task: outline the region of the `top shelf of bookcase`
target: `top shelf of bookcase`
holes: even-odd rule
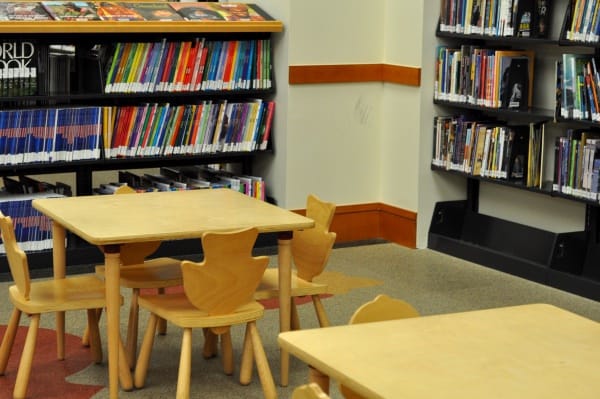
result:
[[[282,22],[274,20],[266,21],[4,21],[0,22],[0,33],[18,33],[22,34],[33,33],[71,33],[75,34],[82,33],[151,33],[155,32],[174,33],[225,33],[262,32],[280,32],[284,29]]]

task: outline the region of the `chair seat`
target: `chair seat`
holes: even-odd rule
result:
[[[239,324],[258,319],[263,316],[264,310],[263,306],[256,302],[250,302],[237,308],[233,313],[224,315],[210,315],[206,312],[201,311],[190,302],[184,293],[183,293],[156,296],[152,295],[143,295],[139,296],[139,306],[146,309],[160,317],[169,321],[182,328],[196,328],[228,326],[234,324]]]
[[[181,261],[177,259],[164,257],[146,260],[143,264],[124,266],[120,270],[120,286],[128,288],[160,288],[177,286],[182,284]],[[104,278],[105,274],[105,265],[98,265],[95,269],[96,273],[99,277]]]
[[[277,268],[267,268],[255,293],[254,298],[258,300],[273,298],[277,297],[279,293],[279,274]],[[292,277],[291,296],[297,297],[302,296],[318,295],[327,293],[328,286],[325,284],[310,282],[300,278],[294,273]]]
[[[19,309],[30,314],[38,314],[57,311],[64,311],[86,309],[103,308],[105,305],[105,290],[103,282],[93,275],[86,275],[82,276],[76,276],[65,279],[37,281],[31,283],[30,297],[27,301],[19,292],[15,285],[9,287],[9,295],[12,303]]]

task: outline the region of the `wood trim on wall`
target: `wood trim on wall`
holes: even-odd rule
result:
[[[337,233],[336,243],[376,239],[383,239],[411,248],[416,248],[416,228],[417,216],[415,212],[380,203],[367,203],[369,204],[346,205],[337,206],[333,222],[330,230]],[[305,214],[305,210],[295,210],[301,214]]]
[[[421,79],[421,68],[405,66],[384,64],[345,64],[343,65],[297,65],[289,66],[289,84],[317,84],[340,83],[375,82],[393,83],[419,87]]]

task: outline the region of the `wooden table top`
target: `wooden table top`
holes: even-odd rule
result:
[[[443,398],[563,399],[600,398],[600,324],[551,305],[534,304],[527,305],[355,325],[286,332],[279,334],[279,345],[311,366],[368,398],[438,399]]]
[[[261,233],[289,231],[313,227],[314,221],[306,217],[229,189],[208,189],[123,195],[103,195],[62,198],[39,199],[33,200],[33,207],[90,243],[97,245],[120,244],[130,242],[183,239],[200,237],[205,231],[225,231],[255,226]]]

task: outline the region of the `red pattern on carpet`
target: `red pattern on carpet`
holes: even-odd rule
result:
[[[91,365],[94,361],[89,348],[82,346],[81,338],[70,334],[66,334],[65,341],[65,360],[58,360],[56,356],[56,331],[49,329],[39,328],[32,369],[27,392],[27,398],[43,398],[84,399],[89,398],[105,387],[103,386],[74,384],[66,381],[67,377]],[[19,326],[6,371],[4,376],[0,376],[0,399],[11,399],[19,363],[27,331],[27,326]],[[0,329],[0,336],[4,337],[6,326],[2,325]]]

